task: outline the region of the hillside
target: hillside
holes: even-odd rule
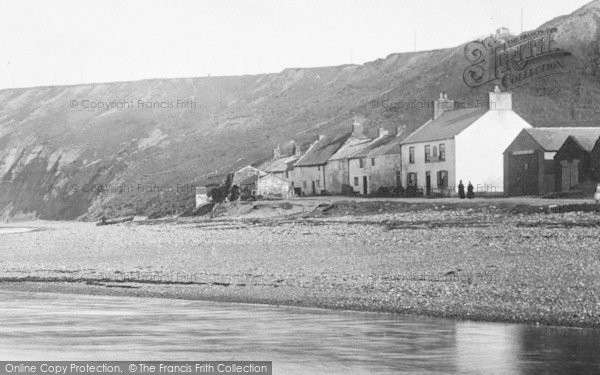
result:
[[[464,56],[465,44],[455,48],[392,55],[366,64],[316,68],[290,68],[279,73],[248,76],[190,78],[90,84],[71,86],[0,90],[0,216],[30,213],[45,219],[97,218],[102,215],[144,214],[180,212],[193,204],[193,185],[201,183],[211,174],[222,173],[269,157],[272,147],[292,139],[305,146],[319,134],[331,134],[349,128],[353,113],[365,114],[370,129],[406,125],[410,132],[431,117],[431,109],[417,107],[388,110],[370,105],[371,101],[408,102],[430,102],[444,90],[452,99],[468,102],[484,99],[492,84],[470,89],[463,81],[463,71],[468,64]],[[567,16],[557,17],[539,28],[556,27],[555,44],[573,55],[563,60],[567,71],[553,78],[560,91],[552,95],[541,95],[530,84],[513,89],[514,110],[535,126],[596,125],[600,122],[600,45],[599,30],[600,2],[596,1]],[[176,103],[195,103],[195,108],[144,108],[144,102]],[[87,109],[82,106],[93,103],[128,102],[130,108]]]

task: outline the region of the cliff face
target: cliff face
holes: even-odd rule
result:
[[[465,44],[452,49],[396,54],[365,64],[318,68],[286,69],[280,73],[250,76],[154,80],[6,90],[0,91],[0,216],[28,213],[47,219],[95,218],[101,215],[146,214],[179,212],[193,205],[193,184],[202,182],[209,174],[222,173],[267,158],[275,145],[294,139],[300,144],[307,144],[319,134],[329,134],[349,129],[351,117],[357,112],[365,115],[370,129],[406,125],[410,132],[431,117],[432,110],[428,103],[444,90],[454,100],[475,104],[493,87],[492,83],[475,88],[468,87],[463,80],[463,72],[469,63],[465,58]],[[595,1],[569,15],[556,18],[539,28],[556,27],[555,44],[573,55],[563,58],[564,72],[552,78],[552,92],[539,91],[539,81],[512,89],[514,110],[535,126],[598,125],[600,118],[600,40],[598,36],[600,7]]]

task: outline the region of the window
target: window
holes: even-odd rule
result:
[[[354,186],[359,186],[359,179],[358,177],[354,177]]]
[[[375,158],[371,158],[371,165],[374,166],[375,166]]]
[[[302,183],[303,188],[306,189],[307,189],[307,183],[308,182],[304,181]]]
[[[431,149],[430,145],[426,145],[424,149],[425,153],[425,161],[426,163],[431,161]]]
[[[442,170],[437,172],[437,184],[438,188],[447,188],[448,186],[448,171]]]
[[[439,160],[441,161],[445,161],[445,154],[446,156],[445,148],[445,144],[443,143],[441,144],[439,144]]]
[[[320,187],[321,186],[319,178],[318,180],[317,178],[316,183],[317,187]]]
[[[285,178],[289,178],[289,171],[286,170],[285,173]]]
[[[362,159],[359,159],[359,168],[364,168],[364,159],[360,158]]]
[[[417,184],[417,174],[415,173],[408,173],[407,176],[407,186],[416,186]]]
[[[321,169],[319,165],[318,167],[318,171],[322,170]]]
[[[434,159],[438,157],[438,151],[437,146],[434,145],[432,149],[432,155]]]
[[[412,147],[409,147],[409,162],[410,164],[414,164],[415,162],[415,150],[414,146],[410,146]]]

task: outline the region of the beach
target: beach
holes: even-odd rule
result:
[[[599,215],[593,212],[539,213],[514,213],[489,204],[484,207],[446,207],[431,204],[422,209],[385,211],[367,214],[348,214],[342,209],[328,216],[321,214],[286,217],[223,217],[211,219],[203,217],[140,221],[106,226],[85,222],[50,222],[40,221],[7,224],[2,227],[28,227],[35,231],[3,235],[0,258],[0,289],[70,293],[139,296],[299,306],[336,309],[416,314],[459,319],[532,323],[584,327],[600,327],[600,249],[598,245]]]

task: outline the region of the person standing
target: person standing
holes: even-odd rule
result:
[[[458,190],[459,198],[464,199],[465,197],[465,192],[464,185],[461,179],[458,186]]]
[[[470,181],[469,181],[467,189],[467,193],[466,197],[469,199],[475,198],[474,197],[474,190],[473,186]]]

